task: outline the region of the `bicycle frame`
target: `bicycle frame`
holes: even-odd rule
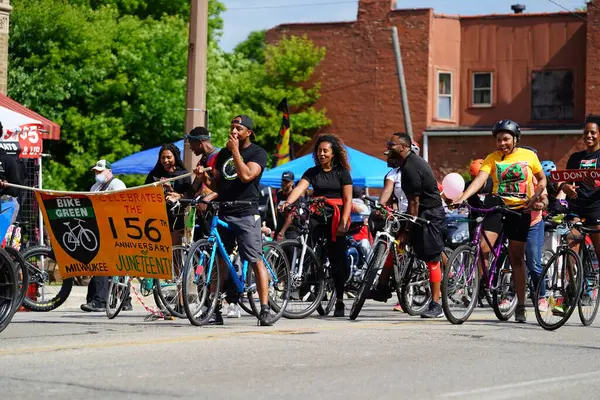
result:
[[[477,248],[473,265],[479,268],[478,263],[479,257],[483,255],[481,248],[481,236],[483,238],[490,249],[492,249],[492,253],[494,256],[493,263],[486,268],[482,268],[483,279],[487,286],[487,288],[492,288],[493,282],[495,277],[496,265],[499,256],[503,246],[504,238],[503,232],[500,233],[494,245],[492,245],[483,228],[483,220],[479,222],[475,237],[471,243],[472,246]],[[473,279],[474,272],[473,268],[469,277],[469,281]]]
[[[229,275],[235,285],[237,293],[244,293],[246,288],[244,282],[246,281],[248,265],[248,261],[244,260],[242,264],[241,279],[235,267],[231,261],[223,243],[217,228],[220,226],[226,229],[231,230],[228,224],[220,219],[216,213],[213,217],[211,224],[211,230],[208,239],[209,243],[217,245],[212,247],[212,251],[210,257],[207,285],[210,285],[210,277],[211,277],[217,250],[218,250],[221,257],[225,262],[229,272]],[[267,270],[271,275],[276,285],[278,282],[277,277],[271,268],[264,255],[262,255],[263,261]]]

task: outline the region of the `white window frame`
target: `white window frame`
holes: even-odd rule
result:
[[[454,84],[453,76],[453,72],[444,70],[437,70],[436,78],[436,110],[435,108],[436,119],[441,120],[448,120],[453,121],[453,108],[454,104],[453,93],[453,82]],[[448,118],[443,117],[439,116],[439,101],[440,97],[450,98],[450,117]],[[445,74],[450,75],[450,94],[440,94],[440,74]]]
[[[493,104],[493,97],[494,77],[494,73],[490,71],[478,71],[476,72],[472,72],[471,86],[472,92],[472,99],[471,103],[472,107],[491,107]],[[475,88],[475,75],[483,75],[485,74],[490,75],[490,84],[489,88]],[[478,91],[484,91],[489,89],[490,95],[490,99],[489,103],[475,103],[475,93]]]

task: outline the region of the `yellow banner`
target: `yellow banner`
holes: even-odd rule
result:
[[[277,145],[277,149],[276,154],[277,159],[276,166],[282,165],[290,161],[290,130],[291,129],[287,128],[284,133],[282,137],[281,143]]]
[[[171,278],[172,257],[171,238],[162,186],[140,188],[117,192],[98,192],[97,194],[36,192],[36,197],[42,211],[44,220],[62,277],[85,276],[120,276],[124,275],[164,279]]]

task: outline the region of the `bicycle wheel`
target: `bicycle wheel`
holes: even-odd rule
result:
[[[432,299],[429,277],[429,271],[426,264],[411,254],[410,257],[411,260],[401,287],[401,306],[406,313],[412,316],[419,315],[427,309]]]
[[[351,320],[355,320],[358,316],[365,302],[368,297],[377,277],[377,273],[383,268],[389,250],[386,247],[386,243],[380,241],[376,246],[368,263],[364,277],[352,305],[349,317]]]
[[[448,262],[448,266],[444,272],[441,289],[442,305],[446,318],[453,324],[462,324],[468,319],[476,306],[478,301],[479,288],[480,282],[479,269],[475,262],[475,251],[470,245],[462,245],[455,250]]]
[[[125,301],[129,295],[131,280],[128,276],[114,276],[110,278],[109,284],[108,295],[106,306],[106,314],[109,319],[113,319],[119,314],[123,307]]]
[[[25,260],[19,251],[14,248],[10,247],[4,248],[11,258],[14,264],[15,268],[15,272],[18,284],[18,296],[15,302],[15,310],[17,310],[21,305],[26,294],[28,286],[29,278],[29,270],[26,266]]]
[[[28,287],[34,284],[35,290],[35,295],[24,297],[22,305],[26,308],[32,311],[47,312],[55,309],[64,303],[70,294],[73,284],[73,278],[68,278],[62,279],[58,265],[55,260],[53,251],[50,247],[42,246],[34,246],[25,250],[22,254],[29,272],[29,278]]]
[[[193,325],[200,326],[206,324],[216,309],[219,297],[219,290],[221,282],[220,269],[220,259],[216,253],[211,267],[211,258],[215,244],[205,239],[196,242],[189,249],[183,268],[182,295],[184,309],[188,318]]]
[[[592,250],[586,247],[583,251],[583,255],[582,262],[584,274],[583,279],[583,288],[578,303],[578,311],[581,322],[584,326],[588,326],[592,324],[596,317],[600,303],[600,298],[598,297],[598,293],[600,286],[600,277],[598,265],[594,265],[591,257],[596,255],[591,254]]]
[[[503,250],[498,257],[495,267],[495,277],[492,289],[492,307],[497,318],[501,321],[507,321],[513,316],[517,306],[517,297],[513,277],[513,272],[507,253]]]
[[[263,242],[263,262],[266,269],[269,282],[268,289],[269,296],[268,301],[270,308],[270,314],[267,323],[272,324],[276,322],[284,313],[289,302],[292,285],[289,263],[285,253],[277,243],[273,242]],[[257,307],[256,297],[258,297],[256,292],[248,291],[247,295],[251,306]],[[247,280],[250,281],[254,280],[254,272],[252,268],[248,268],[247,275]],[[254,309],[258,316],[259,309]]]
[[[15,309],[15,302],[17,301],[18,293],[18,288],[17,277],[15,273],[15,268],[8,253],[4,249],[0,249],[0,332],[2,332],[8,325],[12,319]]]
[[[187,255],[187,247],[182,245],[176,245],[172,247],[172,252],[173,262],[171,271],[172,279],[163,280],[155,279],[155,285],[154,289],[158,295],[162,304],[171,315],[180,318],[185,318],[186,314],[183,306],[182,295],[183,268]]]
[[[541,284],[536,289],[536,299],[545,298],[548,305],[548,309],[542,312],[539,308],[539,302],[534,302],[535,315],[538,322],[543,329],[550,330],[554,330],[559,328],[566,323],[576,308],[582,288],[582,265],[580,257],[572,250],[567,248],[560,248],[543,269],[541,278],[546,281],[545,293],[541,293]]]
[[[325,292],[324,275],[324,270],[319,260],[313,250],[296,240],[286,240],[278,244],[286,255],[290,265],[292,282],[291,297],[283,316],[292,319],[299,319],[304,318],[312,314],[321,302]]]

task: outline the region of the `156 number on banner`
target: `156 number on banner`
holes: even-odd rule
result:
[[[119,193],[101,192],[94,194],[53,194],[49,192],[37,192],[36,196],[41,207],[59,268],[63,277],[88,275],[95,276],[118,276],[125,275],[164,279],[171,278],[172,260],[171,236],[164,199],[163,189],[159,186],[135,189]]]

